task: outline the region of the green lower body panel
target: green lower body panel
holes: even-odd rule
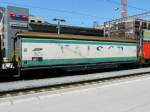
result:
[[[22,67],[29,67],[40,66],[44,66],[59,65],[63,65],[67,64],[65,65],[77,64],[92,63],[102,63],[117,62],[124,62],[133,61],[137,61],[137,58],[135,57],[116,57],[112,58],[94,58],[90,59],[92,58],[75,59],[52,59],[40,61],[34,61],[30,60],[26,61],[22,61]]]

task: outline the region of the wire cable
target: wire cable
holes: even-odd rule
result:
[[[2,2],[4,1],[0,2],[4,4],[14,5],[17,6],[15,5],[20,6],[21,6],[30,8],[44,10],[57,12],[64,13],[72,14],[79,15],[87,17],[95,18],[100,19],[106,19],[104,20],[109,19],[110,19],[112,18],[104,17],[100,17],[93,15],[91,15],[79,12],[74,11],[62,10],[58,9],[48,8],[41,7],[28,5],[19,4],[8,2]]]
[[[148,10],[140,8],[127,4],[127,7],[130,8],[142,11],[146,11],[144,12],[148,11]],[[113,0],[104,0],[106,1],[120,6],[122,5],[118,2]]]

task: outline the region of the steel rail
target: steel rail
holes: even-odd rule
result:
[[[75,76],[70,76],[55,78],[42,79],[34,80],[21,81],[17,81],[5,83],[0,83],[0,96],[5,93],[5,94],[8,93],[20,91],[32,90],[37,89],[35,90],[42,88],[52,87],[57,86],[61,86],[72,84],[82,83],[89,82],[100,81],[106,79],[112,79],[121,77],[134,76],[146,74],[150,75],[150,67],[146,68],[144,68],[128,70],[118,71],[112,72],[108,72],[92,74],[83,75]]]

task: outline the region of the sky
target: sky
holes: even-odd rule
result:
[[[81,26],[92,27],[95,21],[101,24],[106,21],[113,20],[111,19],[116,19],[121,17],[121,0],[0,0],[0,6],[4,6],[5,7],[9,5],[13,6],[17,6],[22,7],[29,8],[30,14],[37,16],[41,16],[42,17],[47,21],[51,23],[56,23],[51,19],[56,18],[64,19],[67,21],[66,22],[62,24],[70,25]],[[150,0],[126,0],[128,1],[128,5],[127,9],[128,11],[128,15],[133,15],[146,12],[146,11],[150,11]]]

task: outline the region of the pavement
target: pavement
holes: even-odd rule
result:
[[[16,97],[1,98],[0,101],[0,112],[150,112],[150,75],[143,77],[130,80],[125,80],[117,82],[105,84],[95,84],[88,86],[84,85],[86,86],[80,88],[64,89],[53,92],[44,92],[36,94],[25,95],[21,95]]]

